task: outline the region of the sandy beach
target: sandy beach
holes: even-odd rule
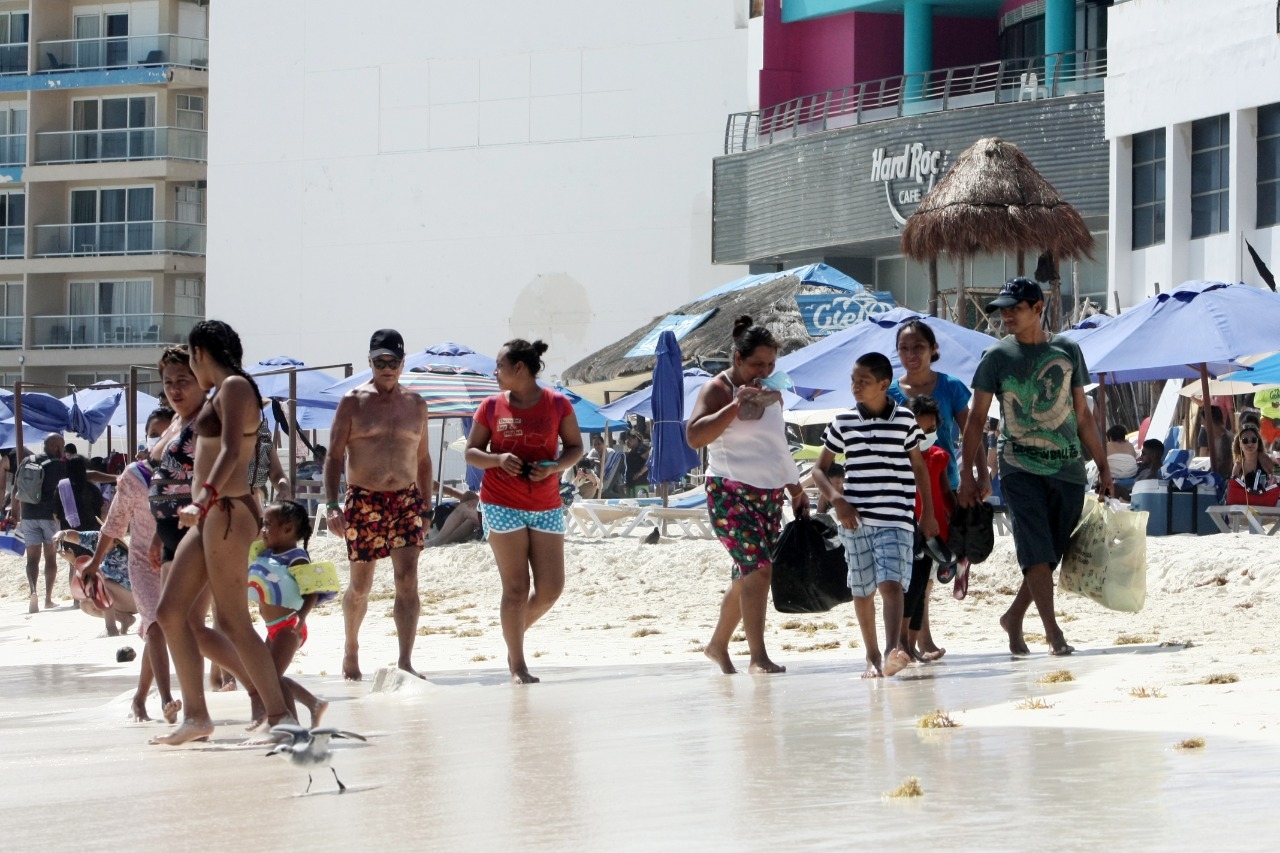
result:
[[[518,703],[523,726],[541,702],[560,702],[589,682],[575,725],[617,703],[723,702],[735,709],[733,696],[819,697],[832,690],[840,697],[805,706],[818,723],[851,703],[870,703],[876,725],[911,734],[922,714],[938,706],[960,724],[956,737],[991,738],[1013,749],[1010,732],[1079,733],[1149,745],[1153,755],[1171,755],[1181,739],[1204,738],[1206,755],[1231,743],[1232,755],[1277,756],[1280,737],[1274,711],[1280,696],[1275,644],[1280,576],[1275,540],[1246,534],[1148,539],[1149,587],[1145,609],[1139,614],[1112,613],[1083,598],[1058,594],[1059,619],[1078,653],[1062,660],[1048,657],[1033,610],[1026,624],[1034,655],[1018,661],[1010,656],[997,622],[1018,582],[1010,537],[999,537],[991,560],[973,569],[968,598],[954,602],[948,588],[935,589],[932,609],[935,637],[949,652],[941,662],[914,666],[881,684],[859,681],[863,660],[851,605],[811,617],[769,613],[767,635],[772,655],[790,669],[784,676],[721,676],[702,655],[728,575],[728,560],[717,542],[671,538],[649,546],[637,539],[567,539],[565,596],[528,638],[531,668],[545,683],[525,689],[507,686],[497,614],[499,582],[487,544],[475,543],[426,550],[421,561],[422,618],[414,660],[429,682],[412,683],[385,669],[395,658],[390,567],[379,572],[361,639],[365,682],[345,685],[339,678],[343,635],[339,603],[323,605],[310,619],[311,639],[294,662],[293,672],[309,689],[336,700],[326,722],[339,726],[384,725],[383,737],[395,738],[385,715],[413,712],[405,727],[444,724],[433,716],[462,702],[464,718]],[[127,698],[138,664],[114,662],[120,646],[142,647],[137,637],[105,637],[102,623],[71,608],[63,566],[54,610],[29,615],[22,560],[8,554],[0,559],[0,641],[3,681],[15,699],[0,717],[0,728],[28,732],[56,755],[58,738],[48,722],[59,714],[88,714],[93,737],[108,739],[120,755],[171,766],[184,750],[145,749],[143,736],[163,731],[163,724],[126,724]],[[213,708],[221,726],[214,742],[229,750],[243,737],[244,693],[214,696]],[[0,766],[41,765],[40,751],[30,742],[0,752]],[[272,797],[296,794],[303,778],[274,771],[264,783]],[[335,560],[346,574],[340,541],[320,535],[312,544],[313,558]],[[361,749],[343,766],[355,768],[382,749],[380,768],[396,761],[375,737],[373,748]],[[897,751],[882,772],[885,780],[905,778],[909,757]],[[678,720],[658,720],[661,742],[680,737]],[[481,829],[451,838],[473,848],[487,837]],[[1074,681],[1042,684],[1046,674],[1070,670]],[[21,800],[14,774],[6,772],[4,786]],[[734,642],[733,653],[745,660],[745,642]],[[1072,745],[1066,761],[1087,759]],[[850,712],[849,722],[864,723],[860,713]],[[1047,706],[1027,710],[1027,699]],[[501,745],[478,746],[483,755]]]

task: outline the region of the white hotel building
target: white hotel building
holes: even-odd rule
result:
[[[659,0],[636,4],[594,0],[447,2],[380,0],[356,6],[324,0],[275,0],[265,3],[217,3],[210,33],[218,67],[210,90],[220,110],[208,168],[218,194],[210,215],[208,316],[230,320],[245,340],[247,360],[285,354],[315,364],[352,360],[361,368],[371,331],[388,325],[402,330],[410,352],[448,338],[490,353],[512,336],[547,339],[550,374],[705,291],[747,272],[744,266],[714,266],[711,259],[712,158],[724,148],[724,115],[748,107],[748,0]]]
[[[1265,287],[1245,247],[1249,242],[1273,272],[1280,271],[1280,115],[1280,13],[1274,0],[1123,0],[1108,9],[1109,67],[1105,100],[1105,132],[1111,151],[1110,309],[1126,309],[1157,292],[1194,279],[1240,281]]]

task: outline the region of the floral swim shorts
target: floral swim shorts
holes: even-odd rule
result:
[[[771,552],[780,535],[783,504],[785,489],[763,489],[727,479],[708,477],[706,483],[708,503],[713,529],[734,562],[732,579],[736,580],[764,566],[771,565]]]
[[[400,491],[373,491],[355,486],[348,487],[345,498],[344,515],[347,527],[346,534],[349,558],[353,562],[370,562],[389,556],[392,550],[407,547],[422,548],[425,540],[422,515],[424,503],[416,484]]]

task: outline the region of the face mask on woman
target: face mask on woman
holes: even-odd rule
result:
[[[920,447],[921,451],[927,450],[931,448],[935,445],[937,439],[937,435],[936,431],[931,431],[924,434],[924,438],[920,443]]]

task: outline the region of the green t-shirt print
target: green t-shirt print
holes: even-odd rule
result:
[[[1023,471],[1084,484],[1086,480],[1073,401],[1073,389],[1084,386],[1089,376],[1080,348],[1069,339],[1054,334],[1045,344],[1021,345],[1011,334],[989,348],[983,356],[973,380],[973,389],[991,392],[999,401],[1002,420],[998,451],[1000,475],[1013,471]]]

